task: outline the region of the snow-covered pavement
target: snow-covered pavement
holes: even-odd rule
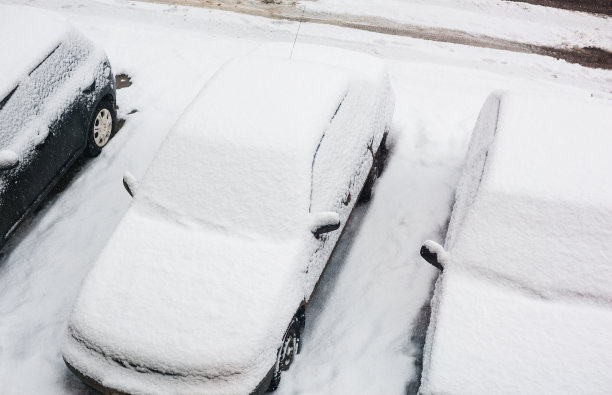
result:
[[[501,0],[386,0],[374,2],[366,0],[303,0],[299,3],[311,10],[359,15],[374,16],[406,24],[410,24],[426,28],[449,29],[524,43],[557,47],[592,46],[612,50],[612,24],[609,18],[604,16]]]
[[[280,394],[389,394],[415,390],[420,343],[412,341],[416,320],[429,297],[436,271],[417,257],[420,244],[426,238],[440,239],[449,213],[454,189],[473,124],[486,95],[493,89],[545,90],[611,99],[612,72],[589,69],[544,57],[412,39],[329,26],[304,23],[298,41],[330,45],[376,54],[387,60],[397,101],[388,164],[369,204],[358,207],[325,274],[308,312],[303,351],[281,382]],[[298,23],[202,9],[108,0],[81,2],[65,0],[32,1],[1,1],[49,8],[65,14],[83,33],[106,49],[116,74],[125,73],[132,77],[132,86],[118,91],[119,114],[127,121],[99,158],[86,162],[61,193],[55,195],[17,232],[0,255],[0,390],[8,394],[86,393],[86,388],[65,368],[58,348],[79,284],[131,201],[120,183],[125,169],[141,176],[164,136],[204,83],[224,61],[269,41],[293,41]]]
[[[281,20],[298,21],[347,27],[386,34],[450,43],[544,55],[591,67],[612,69],[612,24],[608,16],[532,5],[521,2],[511,2],[504,0],[385,0],[374,2],[366,0],[276,0],[272,1],[254,0],[138,0],[177,6],[187,5],[217,10],[231,11]]]

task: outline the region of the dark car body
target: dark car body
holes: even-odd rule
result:
[[[67,24],[57,41],[51,42],[50,51],[32,54],[32,58],[41,60],[31,69],[23,71],[21,79],[13,81],[0,81],[0,85],[17,84],[0,101],[0,151],[8,150],[19,158],[17,164],[0,166],[0,248],[28,214],[37,207],[57,182],[87,147],[90,128],[94,111],[104,101],[110,104],[115,117],[115,80],[105,53]],[[8,56],[3,62],[12,62]],[[18,10],[18,14],[22,14],[24,10]]]

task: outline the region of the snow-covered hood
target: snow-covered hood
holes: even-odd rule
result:
[[[161,372],[166,374],[214,380],[227,380],[253,370],[267,370],[273,365],[279,343],[288,324],[287,317],[291,317],[303,296],[299,269],[295,262],[300,243],[290,241],[276,242],[270,240],[237,238],[204,230],[197,224],[180,223],[155,216],[134,205],[119,226],[84,283],[69,324],[69,333],[88,347],[116,361],[122,361],[140,370]],[[89,372],[93,377],[97,374],[103,377],[105,372]]]

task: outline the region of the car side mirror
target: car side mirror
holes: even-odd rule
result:
[[[314,236],[317,238],[322,234],[330,232],[339,229],[341,223],[340,220],[339,214],[335,212],[320,212],[315,214],[311,230]]]
[[[1,150],[0,153],[0,170],[6,170],[11,169],[17,166],[19,162],[19,158],[17,154],[14,152],[10,150]]]
[[[125,172],[124,176],[123,177],[123,183],[124,187],[131,197],[134,197],[138,184],[138,182],[136,178],[133,174],[129,172]]]
[[[420,250],[420,254],[422,258],[433,266],[442,271],[444,270],[444,266],[448,260],[448,254],[441,245],[431,240],[426,240],[423,244]]]

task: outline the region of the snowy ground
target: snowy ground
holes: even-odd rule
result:
[[[359,15],[375,16],[398,22],[420,26],[426,28],[436,28],[449,29],[519,42],[556,47],[593,46],[612,50],[612,24],[609,18],[604,16],[501,0],[386,0],[374,2],[367,0],[301,0],[300,5],[312,10]]]
[[[427,40],[550,56],[586,66],[612,69],[612,24],[608,16],[559,9],[503,0],[384,0],[373,2],[365,0],[149,0],[138,0],[180,6],[188,5],[218,10],[225,10],[282,20],[304,21]]]
[[[417,257],[420,244],[426,238],[440,239],[450,210],[453,192],[473,124],[486,95],[493,89],[543,90],[612,99],[612,72],[586,68],[545,57],[425,41],[316,24],[302,24],[299,41],[350,48],[378,55],[388,62],[397,99],[388,166],[375,188],[372,202],[357,209],[315,296],[308,314],[303,350],[281,384],[280,394],[374,394],[413,393],[418,385],[418,362],[420,350],[419,317],[424,316],[436,271]],[[79,29],[106,49],[116,73],[130,74],[133,85],[118,91],[119,113],[127,122],[98,159],[83,162],[9,242],[0,255],[0,380],[3,394],[87,393],[87,389],[66,370],[59,354],[59,342],[81,280],[127,208],[129,201],[120,181],[126,169],[141,176],[166,133],[207,79],[225,60],[250,51],[265,41],[293,41],[297,23],[201,9],[109,0],[92,1],[42,0],[18,2],[56,10],[66,15]]]

